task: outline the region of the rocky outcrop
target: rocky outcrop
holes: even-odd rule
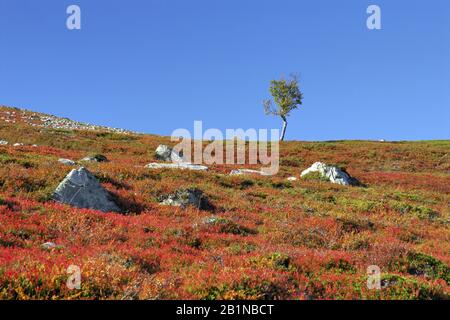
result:
[[[72,170],[57,187],[53,195],[53,199],[58,202],[70,205],[75,207],[99,210],[105,212],[122,212],[118,205],[114,202],[108,191],[103,188],[95,176],[86,169],[82,167],[81,168]]]
[[[333,183],[344,185],[358,185],[360,184],[358,180],[352,177],[344,170],[336,166],[327,165],[321,162],[316,162],[309,168],[301,172],[301,178],[313,172],[318,172],[322,177],[328,180]]]
[[[123,134],[132,134],[133,132],[128,130],[103,126],[94,125],[75,121],[65,118],[61,118],[56,116],[15,108],[9,108],[5,106],[0,106],[5,109],[0,110],[0,121],[11,123],[19,122],[35,127],[51,128],[55,129],[70,130],[89,130]]]

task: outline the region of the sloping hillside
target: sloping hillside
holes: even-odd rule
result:
[[[240,168],[258,169],[258,166],[215,165],[205,172],[144,168],[150,162],[156,162],[155,151],[159,144],[171,144],[169,138],[89,125],[22,110],[0,107],[0,139],[9,143],[0,146],[0,299],[105,298],[130,299],[362,299],[427,299],[450,298],[450,141],[395,142],[345,141],[323,142],[285,142],[281,144],[281,169],[277,176],[229,176],[230,170]],[[82,165],[94,174],[124,210],[122,214],[75,208],[52,200],[53,191],[73,167],[57,161],[61,158],[79,160],[94,153],[108,157],[108,162],[86,162]],[[336,185],[321,179],[301,179],[299,173],[317,161],[339,165],[365,185],[357,187]],[[203,191],[212,208],[203,210],[160,205],[161,197],[189,187]],[[81,290],[70,290],[66,287],[67,269],[71,265],[79,265],[82,275]],[[382,290],[368,290],[366,267],[378,265],[382,273]],[[291,175],[299,180],[287,181]]]

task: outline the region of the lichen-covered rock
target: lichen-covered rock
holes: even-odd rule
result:
[[[325,164],[321,162],[316,162],[309,168],[301,172],[301,178],[313,172],[318,172],[322,177],[328,180],[333,183],[344,185],[358,185],[360,184],[358,180],[352,177],[344,170],[336,166],[330,166]]]
[[[179,190],[172,194],[165,196],[161,198],[161,204],[164,205],[176,206],[184,208],[191,206],[203,210],[214,210],[212,205],[202,191],[198,189],[194,188],[184,189]]]
[[[108,191],[103,188],[95,176],[86,169],[82,167],[81,168],[72,170],[57,187],[53,195],[53,199],[58,202],[64,203],[75,207],[99,210],[105,212],[121,212],[120,208],[114,201]]]

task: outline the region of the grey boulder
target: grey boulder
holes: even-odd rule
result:
[[[57,187],[53,195],[53,199],[58,202],[70,205],[78,208],[82,208],[98,210],[105,212],[120,212],[122,211],[112,198],[111,194],[103,188],[97,179],[93,174],[83,167],[72,170]]]
[[[174,193],[169,195],[162,198],[160,203],[163,205],[177,206],[183,208],[190,206],[203,210],[213,210],[213,207],[204,194],[201,190],[194,188],[184,189],[179,190]]]

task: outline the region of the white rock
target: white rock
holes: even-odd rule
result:
[[[291,176],[293,177],[288,177],[287,180],[290,181],[296,181],[297,179],[297,177]]]
[[[48,250],[58,247],[57,246],[55,243],[51,242],[47,242],[43,244],[42,243],[41,247]]]
[[[23,146],[25,144],[21,143],[17,143],[13,144],[13,147]]]
[[[76,165],[76,162],[72,160],[68,159],[67,159],[62,158],[57,161],[59,162],[66,165]]]
[[[353,178],[347,173],[343,170],[335,166],[329,166],[321,162],[316,162],[309,168],[301,172],[301,177],[302,177],[312,172],[319,172],[322,176],[327,178],[330,182],[343,185],[356,185],[360,183],[354,178]]]
[[[252,174],[256,174],[264,176],[268,176],[271,175],[267,173],[259,170],[245,169],[238,169],[236,170],[232,170],[230,173],[230,175],[239,175]]]
[[[155,150],[156,158],[163,161],[171,162],[173,163],[150,163],[145,166],[147,168],[158,169],[164,168],[175,169],[201,170],[200,171],[208,170],[208,166],[199,165],[188,162],[182,157],[183,156],[171,148],[165,145],[159,145],[157,149]]]
[[[184,162],[188,162],[183,159],[182,155],[166,145],[159,145],[155,151],[156,157],[158,159],[164,161],[170,161],[174,163]]]
[[[82,166],[81,168],[72,170],[57,187],[53,195],[53,199],[58,202],[64,203],[75,207],[99,210],[105,212],[121,212],[121,210],[115,202],[113,201],[111,196],[108,191],[103,188],[95,176]]]
[[[150,163],[145,166],[146,168],[155,169],[167,168],[172,169],[183,169],[194,170],[203,171],[208,170],[208,166],[197,165],[185,162],[181,162],[177,163]]]
[[[8,141],[2,140],[0,140],[0,145],[8,145]]]

